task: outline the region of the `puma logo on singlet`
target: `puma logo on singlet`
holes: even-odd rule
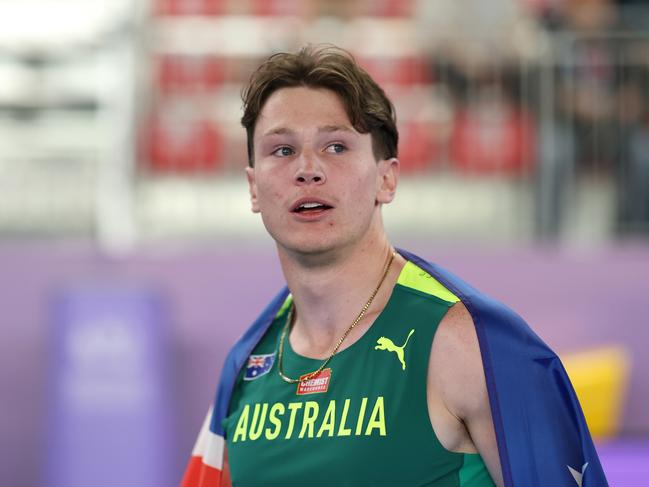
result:
[[[375,350],[386,350],[390,352],[395,352],[402,366],[402,369],[405,370],[406,366],[404,359],[404,351],[407,344],[411,336],[415,330],[411,329],[403,345],[399,347],[395,345],[391,339],[384,337],[380,337],[377,341],[377,345],[375,346]]]

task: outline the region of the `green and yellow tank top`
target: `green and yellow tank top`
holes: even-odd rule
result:
[[[239,374],[227,417],[223,421],[233,486],[391,486],[481,487],[494,485],[480,456],[450,452],[441,445],[432,428],[428,412],[426,393],[427,371],[432,340],[439,323],[447,311],[458,299],[425,271],[408,262],[403,269],[386,306],[366,333],[356,342],[335,356],[320,376],[298,384],[288,384],[278,376],[276,356],[280,334],[288,314],[289,298]],[[286,340],[282,367],[287,375],[297,377],[317,369],[322,362],[297,355]]]

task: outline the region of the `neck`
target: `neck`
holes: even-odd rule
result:
[[[315,256],[297,257],[285,251],[279,251],[281,265],[294,301],[296,317],[290,339],[292,346],[298,353],[315,358],[326,357],[360,312],[379,283],[393,249],[384,234],[383,237],[352,248],[324,253]],[[363,334],[385,306],[404,261],[398,255],[366,314],[350,334],[340,350],[346,348]]]

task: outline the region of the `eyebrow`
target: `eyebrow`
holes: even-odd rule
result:
[[[334,132],[342,131],[343,132],[354,132],[353,128],[349,126],[345,125],[325,125],[327,126],[319,127],[318,131],[327,133]]]
[[[318,132],[323,133],[329,133],[341,131],[344,132],[355,132],[352,127],[345,125],[326,125],[318,128]],[[271,129],[262,135],[262,139],[263,138],[274,135],[292,135],[296,133],[295,131],[289,128],[285,127],[278,127]]]
[[[274,135],[290,135],[296,133],[292,130],[284,127],[278,127],[270,130],[266,132],[262,135],[262,138]]]

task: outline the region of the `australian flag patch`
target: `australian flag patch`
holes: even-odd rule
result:
[[[251,355],[248,360],[245,371],[244,380],[255,380],[271,371],[275,358],[275,353],[270,353],[272,354]]]

